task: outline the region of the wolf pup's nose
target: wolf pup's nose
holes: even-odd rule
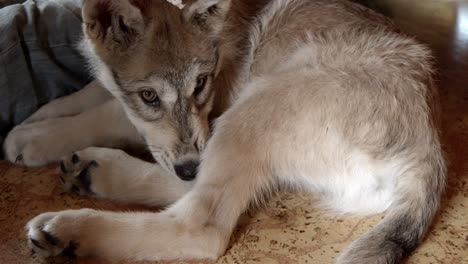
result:
[[[185,181],[189,181],[194,180],[198,171],[199,162],[194,160],[191,160],[184,163],[177,165],[174,166],[175,171],[178,177],[181,179]]]

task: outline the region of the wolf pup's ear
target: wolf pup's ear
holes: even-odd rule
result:
[[[126,49],[139,38],[144,30],[144,18],[139,8],[133,5],[127,0],[85,0],[83,4],[82,12],[84,28],[87,37],[93,41],[108,45],[108,47]]]
[[[184,9],[186,19],[195,24],[200,26],[202,30],[208,31],[214,34],[218,34],[221,30],[226,15],[229,10],[231,0],[194,0],[188,2]]]

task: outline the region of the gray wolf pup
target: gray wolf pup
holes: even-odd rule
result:
[[[436,96],[429,51],[410,38],[398,34],[387,20],[354,3],[337,0],[203,0],[185,1],[183,10],[163,0],[86,0],[83,7],[83,27],[85,35],[82,46],[94,74],[107,90],[94,83],[77,94],[52,102],[10,133],[4,147],[8,159],[29,166],[37,166],[60,160],[66,187],[77,192],[121,201],[170,206],[160,213],[111,212],[86,209],[44,213],[27,223],[27,233],[32,249],[46,257],[66,253],[80,256],[93,255],[107,258],[146,260],[198,259],[216,259],[224,253],[239,216],[252,203],[257,203],[280,186],[288,186],[310,191],[323,200],[323,205],[339,213],[371,214],[385,212],[385,219],[350,245],[336,261],[341,264],[398,263],[421,242],[437,210],[446,179],[446,169],[436,128]],[[146,145],[157,163],[145,162],[116,149],[128,146]],[[211,130],[209,116],[218,116]]]

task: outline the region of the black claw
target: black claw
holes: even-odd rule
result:
[[[34,239],[30,238],[30,240],[32,243],[33,244],[38,248],[45,250],[44,247],[42,247],[38,241]]]
[[[76,256],[75,252],[78,246],[78,244],[74,241],[70,241],[67,247],[63,250],[61,254],[63,256],[75,258]]]
[[[60,168],[62,172],[63,173],[67,173],[67,171],[65,165],[63,161],[61,161],[60,164]]]
[[[15,160],[15,163],[21,162],[23,159],[23,154],[21,154],[17,156]]]
[[[54,246],[57,246],[60,242],[60,240],[54,236],[45,231],[42,231],[44,237],[46,241],[50,244]]]
[[[73,184],[71,188],[72,190],[72,191],[79,194],[80,192],[80,190],[78,186],[74,185]]]
[[[95,160],[92,160],[88,166],[91,167],[91,166],[96,167],[100,166],[99,165]]]
[[[72,156],[72,160],[71,158],[73,164],[75,164],[79,162],[80,160],[78,155],[74,153]]]
[[[88,192],[90,191],[91,180],[90,176],[89,167],[87,167],[83,169],[78,176],[78,180],[80,181],[82,187]]]
[[[60,180],[62,183],[63,184],[65,184],[66,183],[64,178],[61,176],[59,176]]]
[[[98,165],[98,163],[94,160],[90,162],[87,167],[86,167],[79,173],[78,177],[77,177],[81,185],[87,192],[91,192],[90,188],[91,184],[91,180],[90,169],[92,167],[97,167]]]

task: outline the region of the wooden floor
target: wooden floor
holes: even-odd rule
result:
[[[368,0],[373,7],[394,18],[406,33],[415,36],[434,50],[443,110],[443,125],[442,129],[444,146],[449,163],[449,184],[440,213],[426,239],[406,263],[418,264],[435,263],[458,264],[468,263],[468,1],[432,0]],[[347,217],[334,217],[319,209],[306,197],[286,194],[270,202],[268,209],[243,217],[226,254],[217,263],[317,263],[333,263],[333,259],[353,240],[380,220],[381,215],[369,218]],[[5,162],[0,162],[0,263],[47,263],[47,261],[32,256],[25,245],[23,225],[32,217],[42,212],[74,208],[88,207],[115,210],[123,207],[108,202],[74,197],[67,194],[62,194],[58,177],[53,169],[26,169],[13,167]],[[76,260],[77,263],[105,263],[99,259]]]

